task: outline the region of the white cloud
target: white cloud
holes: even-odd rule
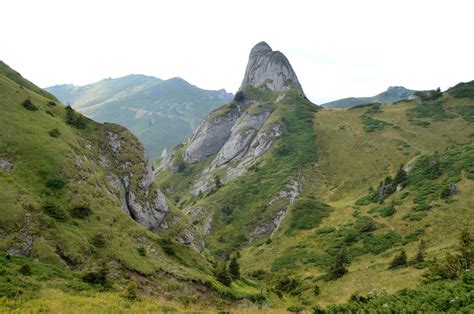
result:
[[[213,89],[224,88],[234,92],[240,86],[251,46],[262,40],[267,41],[273,48],[284,52],[294,67],[308,96],[318,102],[351,96],[367,96],[375,94],[392,85],[403,85],[412,89],[447,88],[459,82],[474,79],[474,43],[472,39],[474,4],[470,1],[213,1],[147,1],[143,0],[117,1],[32,1],[16,0],[2,3],[0,58],[42,87],[60,83],[86,84],[104,78],[139,73],[165,78],[179,76],[203,88]]]

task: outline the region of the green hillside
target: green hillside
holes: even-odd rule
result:
[[[272,148],[242,175],[226,181],[226,168],[214,171],[214,177],[221,178],[211,191],[197,195],[188,192],[208,174],[214,155],[195,164],[184,164],[178,172],[166,170],[159,175],[158,183],[186,214],[202,207],[207,214],[194,220],[196,225],[213,224],[205,241],[212,252],[224,259],[238,255],[243,274],[264,284],[268,293],[277,293],[288,306],[310,309],[312,304],[327,305],[347,302],[353,294],[366,295],[376,291],[390,294],[404,288],[417,288],[433,261],[455,249],[458,234],[466,224],[472,223],[474,151],[473,87],[470,83],[459,85],[443,94],[426,92],[418,100],[399,102],[393,105],[365,105],[346,110],[321,109],[308,102],[295,89],[282,97],[270,92],[256,95],[252,89],[243,89],[244,99],[254,103],[248,110],[268,100],[273,105],[269,124],[279,120],[284,127],[282,136],[273,144]],[[412,261],[419,248],[421,240],[426,248],[425,263],[390,269],[391,260],[403,250]],[[296,180],[302,184],[301,194],[289,205],[275,199]],[[343,250],[347,260],[347,273],[336,279],[328,280],[328,274]],[[270,233],[256,234],[256,229],[276,219],[284,206],[289,206],[280,225]],[[386,192],[380,200],[377,193],[382,184]],[[187,146],[175,152],[178,160]],[[234,102],[219,110],[234,106]],[[456,192],[449,192],[453,184]]]
[[[180,239],[192,229],[186,218],[172,206],[164,219],[165,227],[147,229],[135,221],[140,218],[127,213],[115,191],[113,177],[127,177],[127,194],[136,193],[135,202],[149,202],[154,184],[146,190],[143,181],[144,176],[149,174],[142,144],[126,128],[113,124],[99,124],[62,105],[46,92],[37,93],[40,89],[18,76],[0,74],[0,123],[2,135],[0,139],[0,306],[0,312],[18,309],[28,312],[40,309],[53,312],[75,312],[93,304],[105,311],[115,311],[130,307],[137,295],[148,301],[133,306],[159,310],[166,304],[180,307],[195,304],[217,307],[244,298],[250,298],[259,292],[253,282],[234,282],[229,288],[215,279],[215,259],[204,250],[192,249],[192,242],[180,244]],[[194,233],[196,241],[199,235]]]
[[[230,99],[231,95],[222,90],[216,91],[204,90],[192,85],[180,78],[165,80],[143,75],[130,75],[114,79],[107,79],[91,84],[83,86],[75,86],[70,84],[53,86],[46,89],[53,94],[62,102],[71,106],[95,121],[116,123],[124,126],[131,130],[141,141],[153,159],[158,159],[164,149],[169,149],[191,135],[193,130],[208,112],[222,105]]]

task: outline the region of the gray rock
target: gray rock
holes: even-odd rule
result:
[[[189,145],[184,152],[183,160],[188,163],[193,163],[198,162],[206,157],[216,153],[219,151],[231,135],[231,130],[239,116],[239,110],[235,108],[229,110],[223,114],[214,117],[212,112],[205,120],[203,120],[196,130],[190,141]]]
[[[203,234],[205,234],[205,235],[209,234],[211,229],[213,220],[212,217],[209,217],[206,221],[203,226]]]
[[[0,159],[0,169],[8,173],[11,172],[15,165],[16,164],[12,161],[7,159]]]
[[[244,78],[240,89],[243,89],[245,86],[250,85],[254,87],[265,87],[273,91],[280,91],[287,87],[287,86],[294,85],[302,89],[295,72],[294,71],[286,57],[280,51],[273,51],[269,45],[264,42],[260,42],[251,50]]]
[[[219,166],[233,160],[237,160],[246,152],[256,135],[271,113],[270,111],[263,111],[256,114],[251,114],[245,113],[240,117],[232,128],[230,137],[220,151],[216,161],[217,165]]]
[[[169,208],[165,198],[161,191],[156,188],[155,195],[151,202],[139,202],[136,198],[136,194],[130,191],[128,194],[127,203],[128,201],[128,208],[132,217],[138,222],[146,227],[151,230],[158,228],[163,221],[166,215],[169,211]]]
[[[273,143],[275,139],[282,135],[282,126],[279,124],[275,124],[271,126],[266,130],[262,130],[257,136],[252,143],[251,147],[254,151],[253,153],[256,158],[262,155],[270,148]]]
[[[123,143],[123,142],[119,135],[115,133],[111,132],[107,132],[107,137],[108,143],[111,149],[114,153],[119,153],[122,147]]]

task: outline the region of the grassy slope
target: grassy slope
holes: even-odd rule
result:
[[[109,124],[101,125],[89,120],[85,129],[78,129],[65,124],[66,109],[60,103],[52,105],[49,99],[27,88],[27,84],[21,84],[0,74],[0,122],[2,133],[0,140],[0,158],[12,161],[16,164],[10,173],[0,170],[0,221],[1,231],[0,250],[20,248],[25,244],[24,234],[33,240],[30,259],[19,259],[17,263],[12,263],[3,256],[2,268],[9,276],[2,276],[0,284],[3,297],[18,282],[23,295],[35,297],[71,295],[64,298],[81,297],[81,291],[95,291],[95,287],[84,284],[80,278],[87,271],[107,268],[109,280],[113,281],[111,291],[120,297],[123,289],[131,279],[138,281],[141,290],[151,295],[160,295],[183,302],[220,304],[221,300],[220,294],[233,296],[237,298],[259,292],[244,282],[227,288],[214,279],[211,266],[204,256],[183,245],[174,244],[175,256],[165,254],[161,245],[161,237],[133,221],[121,208],[118,200],[110,196],[106,184],[105,175],[109,172],[98,165],[98,152],[106,147],[104,143],[106,132],[115,131],[127,144],[123,146],[126,152],[120,157],[133,162],[141,159],[142,146],[125,128]],[[86,218],[75,218],[70,211],[77,206],[87,206],[93,211]],[[19,264],[32,264],[33,276],[23,276],[18,272]],[[57,206],[56,213],[61,213],[64,218],[55,218],[46,212],[44,205],[51,203]],[[48,188],[46,183],[53,179],[65,180],[66,186],[58,189]],[[33,111],[25,109],[21,103],[28,98],[39,110]],[[101,234],[106,244],[98,247],[92,239]],[[59,130],[59,137],[53,137],[48,134],[53,129]],[[44,300],[43,306],[54,306],[51,300]],[[177,231],[172,226],[163,235]],[[63,280],[55,274],[64,273],[67,280]],[[138,248],[145,248],[146,256],[141,255]],[[27,298],[22,298],[18,303],[29,302]],[[79,157],[82,161],[81,166],[77,166]],[[57,289],[51,293],[44,289]],[[132,185],[137,178],[132,178]],[[203,298],[203,290],[207,296]]]
[[[471,221],[474,198],[472,194],[474,183],[463,175],[457,185],[461,192],[447,201],[439,200],[437,193],[432,203],[433,207],[420,221],[410,221],[403,217],[413,212],[413,199],[419,187],[406,187],[413,190],[406,199],[400,201],[400,193],[392,197],[399,203],[396,214],[390,217],[380,217],[366,212],[376,205],[354,206],[354,201],[365,194],[370,186],[377,187],[379,182],[389,175],[394,176],[401,163],[405,164],[424,154],[432,154],[436,151],[442,152],[453,144],[471,142],[474,128],[468,114],[458,114],[472,111],[472,101],[467,99],[455,99],[445,93],[442,103],[444,113],[440,115],[437,106],[427,113],[419,110],[415,102],[405,102],[390,106],[381,106],[379,112],[369,114],[371,118],[387,122],[382,129],[370,132],[364,131],[364,115],[371,107],[364,107],[351,110],[322,110],[315,114],[316,145],[318,149],[318,162],[308,174],[305,194],[332,205],[334,209],[319,225],[315,224],[310,230],[291,232],[292,216],[286,220],[278,234],[273,237],[271,242],[254,244],[244,250],[242,260],[248,274],[260,269],[269,274],[262,276],[271,284],[275,284],[275,275],[289,274],[301,281],[300,302],[311,304],[315,302],[322,304],[345,302],[353,292],[367,293],[375,288],[384,288],[391,293],[405,287],[412,287],[419,283],[422,271],[411,267],[388,272],[387,267],[392,258],[403,247],[410,258],[415,255],[420,237],[428,243],[428,257],[438,256],[454,244],[456,232],[466,222]],[[348,250],[352,260],[348,274],[339,280],[327,282],[321,278],[340,246],[341,239],[356,228],[357,216],[372,216],[379,228],[371,235],[361,235],[358,241]],[[321,286],[321,295],[315,298],[312,292],[314,285]],[[468,164],[463,166],[465,172],[474,162],[467,155],[463,155]],[[447,178],[443,177],[435,180],[438,189]],[[428,121],[430,125],[423,127],[416,125],[417,121]],[[472,153],[473,146],[461,148]],[[370,254],[370,250],[378,251]]]

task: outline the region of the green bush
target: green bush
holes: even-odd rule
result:
[[[32,103],[30,99],[29,98],[25,100],[22,104],[22,106],[26,109],[30,111],[37,111],[38,109],[38,107]]]
[[[314,228],[318,226],[324,218],[328,216],[332,209],[329,205],[322,203],[310,198],[301,197],[293,205],[288,229],[288,233],[291,233],[297,230],[306,230]]]
[[[46,187],[57,190],[62,188],[66,185],[66,181],[62,178],[57,177],[59,178],[54,178],[47,181],[46,183]]]
[[[89,284],[94,285],[101,286],[105,288],[106,287],[110,286],[110,284],[107,278],[107,270],[104,268],[100,269],[102,270],[96,271],[92,271],[85,274],[82,278],[83,281]]]
[[[170,239],[166,238],[164,238],[160,240],[160,244],[163,250],[167,255],[171,256],[175,256],[176,254],[173,243]]]
[[[243,91],[239,91],[235,94],[234,99],[235,101],[240,102],[244,100],[245,96]]]
[[[55,219],[60,221],[64,221],[66,219],[66,215],[64,211],[59,207],[56,205],[52,203],[48,203],[42,206],[43,210],[46,214]]]
[[[104,235],[102,234],[97,234],[91,239],[91,243],[96,247],[101,248],[106,246],[106,239]]]
[[[55,128],[51,130],[50,129],[49,134],[50,136],[55,138],[59,137],[61,133],[60,132],[57,128]]]
[[[73,217],[83,219],[92,214],[92,210],[86,205],[83,206],[77,206],[72,208],[71,210],[71,214]]]
[[[25,276],[31,276],[32,274],[31,266],[28,264],[24,264],[19,268],[18,272]]]
[[[141,247],[137,248],[137,253],[138,251],[139,255],[145,257],[147,254],[147,252],[145,248],[144,247]]]
[[[72,107],[68,106],[66,108],[66,123],[70,125],[79,129],[85,129],[87,125],[88,119],[83,116],[75,111]]]

